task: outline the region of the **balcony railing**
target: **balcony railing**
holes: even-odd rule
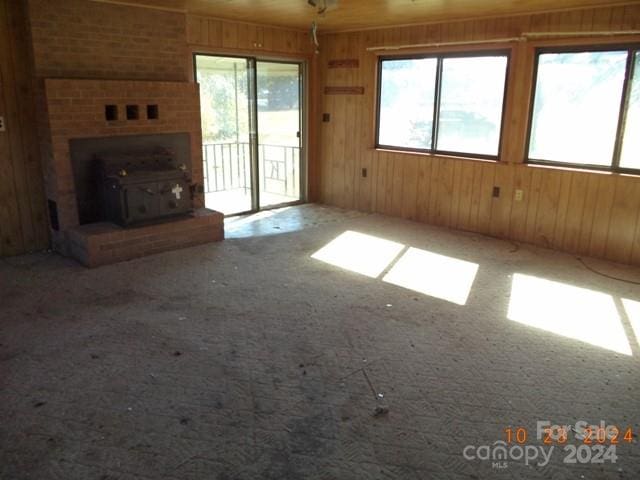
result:
[[[250,143],[215,143],[203,144],[204,174],[204,181],[205,193],[210,193],[241,189],[247,191],[251,189],[251,168]],[[300,147],[259,144],[258,149],[258,159],[259,181],[262,192],[293,197],[299,197],[299,183]]]

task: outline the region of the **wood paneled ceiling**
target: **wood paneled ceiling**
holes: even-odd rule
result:
[[[146,6],[234,20],[300,29],[308,29],[313,19],[318,23],[320,32],[361,29],[374,27],[447,21],[483,17],[495,17],[508,15],[561,10],[584,7],[592,7],[630,4],[639,2],[602,0],[401,0],[338,0],[338,5],[319,16],[318,9],[310,6],[306,0],[94,0],[100,2]],[[320,7],[325,0],[315,0]]]

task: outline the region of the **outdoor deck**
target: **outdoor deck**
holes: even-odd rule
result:
[[[233,143],[208,143],[203,145],[205,205],[227,215],[251,210],[251,206],[250,144],[246,142],[235,142]],[[260,186],[260,207],[264,207],[294,202],[300,199],[300,148],[295,146],[258,144],[258,179]]]

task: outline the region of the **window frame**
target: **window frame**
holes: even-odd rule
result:
[[[456,157],[483,160],[500,161],[502,155],[504,127],[506,116],[510,74],[512,49],[507,47],[482,50],[448,51],[400,55],[382,55],[378,57],[377,64],[376,103],[375,134],[375,149]],[[485,57],[498,56],[505,57],[507,61],[505,72],[505,79],[503,91],[497,154],[493,155],[441,150],[437,149],[437,138],[439,122],[442,86],[443,60],[450,58],[466,58]],[[380,132],[382,77],[382,65],[383,61],[404,60],[420,60],[423,59],[437,59],[434,95],[434,109],[432,119],[432,147],[436,145],[436,148],[425,149],[382,144],[379,142]]]
[[[533,70],[526,137],[526,141],[524,153],[524,164],[548,166],[559,168],[578,169],[605,172],[636,174],[640,174],[640,169],[621,167],[620,160],[630,96],[632,79],[635,72],[635,54],[640,55],[640,43],[613,43],[609,44],[594,44],[539,47],[534,49]],[[531,139],[538,77],[539,61],[541,55],[550,53],[563,54],[598,52],[606,52],[609,51],[627,51],[627,58],[621,96],[612,157],[609,165],[599,165],[565,162],[554,160],[535,159],[530,157]]]

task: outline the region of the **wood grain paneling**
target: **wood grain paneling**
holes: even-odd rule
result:
[[[36,134],[34,126],[35,122],[29,42],[25,6],[22,2],[10,0],[0,0],[0,116],[4,117],[6,131],[0,133],[0,256],[12,255],[46,248],[48,244],[48,226],[46,217],[42,175]]]
[[[328,68],[359,68],[359,59],[335,59],[333,60],[329,60],[328,64]]]
[[[365,89],[361,86],[325,86],[324,91],[324,95],[363,95]]]
[[[560,40],[504,44],[512,50],[501,156],[500,162],[494,162],[379,150],[374,149],[377,56],[366,48],[371,47],[437,42],[488,40],[514,37],[526,32],[574,31],[586,33],[584,38],[568,40],[571,44],[620,41],[588,36],[591,31],[640,29],[640,4],[544,14],[321,35],[319,91],[328,86],[366,86],[362,96],[321,95],[319,111],[331,114],[331,122],[320,124],[318,152],[321,200],[328,204],[403,217],[437,225],[471,231],[575,253],[640,265],[640,177],[535,166],[524,164],[527,129],[533,74],[534,47],[538,44],[558,44]],[[359,59],[359,68],[329,68],[329,60],[341,58]],[[523,200],[515,201],[515,190],[523,190]],[[492,197],[493,187],[500,187],[500,197]],[[456,50],[482,47],[455,46]],[[368,169],[366,177],[362,175],[362,168]]]
[[[211,49],[218,49],[246,51],[263,54],[307,55],[313,52],[313,44],[309,34],[305,31],[286,29],[269,26],[229,21],[195,15],[187,15],[187,43],[196,50],[200,47]]]
[[[183,11],[190,13],[294,28],[307,29],[314,20],[326,31],[351,30],[384,26],[447,21],[471,18],[490,17],[547,11],[554,11],[582,7],[593,7],[621,3],[614,0],[564,0],[560,2],[552,0],[523,0],[515,1],[491,0],[339,0],[336,7],[331,7],[322,15],[318,15],[318,9],[308,5],[307,0],[256,0],[252,1],[208,0],[93,0],[105,3],[142,5],[161,9]],[[445,25],[445,29],[459,37],[472,36],[476,26],[486,27],[486,24]],[[555,24],[559,26],[571,21],[571,17],[563,14],[553,17]],[[321,0],[317,5],[322,6]]]

